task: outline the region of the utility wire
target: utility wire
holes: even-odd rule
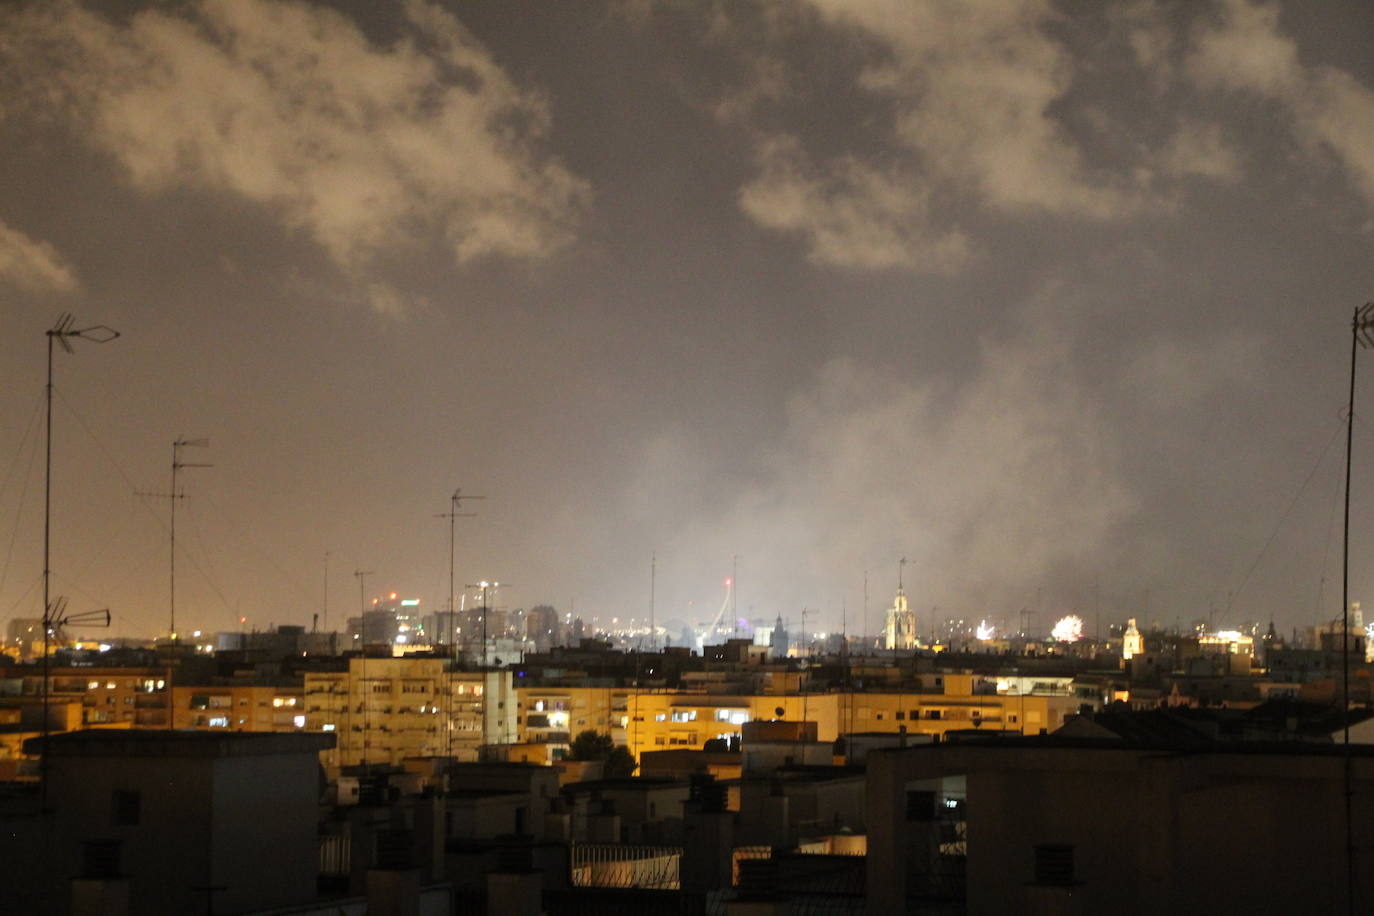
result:
[[[224,594],[217,584],[218,578],[213,565],[210,552],[202,536],[194,509],[193,504],[188,504],[185,514],[189,518],[195,539],[204,555],[205,562],[208,572],[202,572],[212,590],[218,595],[226,610],[232,611]],[[197,569],[201,569],[200,565],[191,560]],[[189,552],[182,556],[190,557]]]
[[[295,588],[306,601],[314,602],[316,595],[312,591],[304,586],[276,562],[271,553],[259,545],[243,525],[239,523],[221,506],[206,494],[203,499],[210,507],[219,513],[245,543],[255,548],[261,559],[265,560],[281,577],[283,581]]]
[[[139,486],[120,464],[111,451],[94,431],[81,414],[65,397],[59,389],[53,388],[58,399],[85,433],[96,445],[109,463],[116,471],[156,523],[161,531],[166,532],[170,529],[168,524],[156,510],[148,499],[142,495]],[[231,606],[211,577],[193,556],[188,556],[190,563],[208,582],[227,609]],[[101,599],[94,599],[99,603]]]
[[[6,552],[3,568],[0,568],[0,594],[3,594],[9,571],[14,549],[22,522],[24,508],[38,450],[36,446],[37,436],[32,437],[33,446],[31,450],[15,515],[15,523]],[[11,461],[4,483],[0,485],[0,498],[6,490],[26,444],[30,443],[30,433],[34,431],[43,400],[40,396],[31,416],[14,457]]]
[[[1343,421],[1334,430],[1309,473],[1281,516],[1263,547],[1246,572],[1239,586],[1232,591],[1228,599],[1225,612],[1228,620],[1234,602],[1246,585],[1273,543],[1282,527],[1302,496],[1326,457],[1337,437],[1346,428]]]

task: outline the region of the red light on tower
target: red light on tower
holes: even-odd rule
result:
[[[727,587],[732,586],[732,577],[727,577],[724,581],[724,583]]]
[[[397,598],[397,593],[393,592],[389,595],[389,600],[396,600]]]
[[[241,625],[246,623],[246,617],[239,617],[239,622]]]

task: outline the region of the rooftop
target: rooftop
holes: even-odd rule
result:
[[[41,754],[47,742],[53,753],[68,757],[220,757],[257,756],[297,753],[315,753],[335,746],[335,736],[331,734],[298,732],[294,733],[181,731],[164,730],[90,729],[29,739],[24,742],[24,753]]]

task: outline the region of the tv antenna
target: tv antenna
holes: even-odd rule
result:
[[[170,500],[170,520],[169,524],[170,546],[169,579],[169,637],[172,647],[179,642],[176,624],[176,508],[178,500],[186,498],[184,491],[178,484],[179,472],[184,468],[210,468],[213,464],[182,461],[181,450],[188,447],[199,448],[207,448],[210,444],[208,438],[187,439],[178,437],[172,444],[171,481],[170,491],[165,493],[142,491],[136,491],[136,495],[146,498],[164,498]]]
[[[449,520],[449,548],[450,561],[449,568],[448,615],[451,643],[457,643],[454,637],[455,571],[455,520],[459,517],[476,517],[478,513],[465,513],[459,511],[462,500],[483,500],[486,496],[462,496],[461,488],[457,488],[450,497],[450,510],[445,513],[436,514],[435,518],[444,518]]]
[[[50,596],[50,542],[51,520],[53,366],[53,345],[55,341],[67,354],[75,353],[71,343],[71,339],[81,339],[94,343],[107,343],[119,337],[119,332],[102,324],[83,328],[73,328],[74,318],[70,313],[62,312],[53,327],[45,332],[47,339],[47,368],[45,392],[46,406],[46,423],[43,564],[43,652],[42,667],[43,747],[40,765],[41,797],[42,810],[46,810],[47,795],[48,727],[47,715],[50,690],[49,679],[49,638],[54,622],[54,605]]]
[[[50,753],[47,740],[50,732],[49,711],[49,691],[47,687],[48,646],[49,634],[58,635],[66,626],[83,626],[107,628],[111,625],[111,615],[109,609],[104,609],[72,613],[67,612],[68,599],[59,595],[45,612],[43,621],[44,633],[44,686],[42,702],[42,749],[40,758],[41,810],[46,810],[47,794],[47,775]]]

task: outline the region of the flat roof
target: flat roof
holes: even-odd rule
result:
[[[651,777],[636,776],[632,777],[611,778],[570,783],[560,789],[565,794],[578,794],[605,791],[625,790],[630,791],[647,791],[665,789],[688,789],[690,785],[687,781],[663,777]]]
[[[70,757],[217,757],[257,756],[299,753],[315,754],[336,745],[334,734],[306,732],[281,733],[259,732],[219,732],[179,730],[88,729],[28,739],[24,743],[24,753],[29,754],[43,753],[46,741],[54,754]]]
[[[982,737],[961,734],[958,741],[869,749],[868,754],[934,753],[976,751],[983,749],[1019,749],[1118,752],[1161,752],[1184,756],[1227,755],[1339,757],[1346,752],[1344,744],[1296,740],[1279,741],[1224,740],[1183,744],[1165,741],[1141,741],[1107,737],[1063,737],[1052,735],[1005,737],[984,732]],[[1352,743],[1348,749],[1351,757],[1374,758],[1374,745]]]

